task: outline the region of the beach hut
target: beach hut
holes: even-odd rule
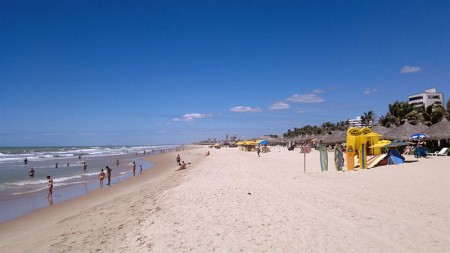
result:
[[[423,132],[425,134],[429,136],[431,137],[428,139],[437,140],[450,139],[450,121],[449,121],[445,118],[444,117],[441,121],[431,126]]]
[[[405,122],[404,124],[396,128],[395,128],[383,135],[385,139],[389,139],[394,140],[392,139],[404,140],[408,140],[409,136],[413,135],[414,134],[424,132],[428,127],[422,124],[413,125],[408,122]]]
[[[338,143],[342,143],[346,141],[346,137],[347,133],[346,131],[334,131],[329,135],[328,135],[324,138],[323,138],[322,142],[326,144]]]
[[[388,128],[384,126],[382,126],[378,124],[372,127],[372,131],[380,134],[383,135],[387,133],[393,129],[395,127]]]

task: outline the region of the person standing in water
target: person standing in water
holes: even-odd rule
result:
[[[102,187],[103,186],[103,182],[104,180],[105,174],[103,169],[101,169],[101,171],[98,176],[100,180],[100,186]]]
[[[107,178],[108,182],[107,185],[110,185],[111,180],[111,176],[112,170],[109,166],[106,166]]]
[[[30,177],[34,177],[35,172],[33,167],[31,167],[29,171],[29,175]]]
[[[51,176],[47,176],[48,182],[48,198],[52,198],[53,180],[52,178],[51,180]]]
[[[83,170],[85,173],[87,169],[87,165],[86,162],[83,162]]]
[[[135,162],[132,162],[132,172],[133,176],[135,176],[136,166]]]
[[[142,176],[142,172],[143,170],[142,165],[140,165],[140,173]]]

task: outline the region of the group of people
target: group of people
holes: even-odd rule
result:
[[[108,181],[107,185],[110,185],[111,183],[111,177],[112,169],[108,166],[106,166],[106,176]],[[100,186],[103,186],[103,183],[105,176],[104,168],[103,170],[102,168],[98,176],[98,177],[100,181]],[[136,174],[136,164],[133,160],[132,165],[132,173],[134,177]],[[143,169],[142,165],[139,165],[140,169],[140,173],[142,176]],[[116,166],[120,165],[119,164],[119,160],[116,160]]]
[[[107,185],[110,185],[111,181],[111,177],[112,169],[108,166],[106,166],[106,176],[108,181]],[[101,169],[101,170],[98,176],[100,181],[100,186],[103,186],[103,180],[104,182],[105,174],[104,169]]]
[[[111,185],[111,181],[112,169],[108,166],[105,167],[107,168],[101,170],[98,176],[98,177],[100,181],[100,186],[103,186],[104,180],[106,176],[107,179],[107,184],[105,185]],[[50,199],[52,198],[53,188],[53,180],[51,176],[47,176],[48,184],[48,193],[47,197]],[[35,171],[33,167],[32,166],[28,172],[29,177],[34,177],[35,173]],[[132,173],[134,177],[136,173],[136,163],[132,161]],[[83,162],[82,168],[84,173],[85,172],[87,171],[87,166],[86,162]],[[142,175],[143,168],[142,165],[138,165],[140,166],[140,174]],[[26,157],[23,163],[28,164],[28,160]],[[119,160],[116,160],[116,166],[119,166]],[[57,168],[58,163],[57,162],[55,168]],[[105,172],[106,169],[106,174]]]
[[[181,158],[179,154],[178,154],[176,158],[177,165],[180,167],[176,170],[174,171],[178,171],[183,170],[187,168],[187,164],[183,161],[181,161]]]

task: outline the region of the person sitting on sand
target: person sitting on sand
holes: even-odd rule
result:
[[[51,178],[51,176],[47,176],[48,182],[48,198],[52,198],[53,181]]]
[[[98,176],[100,180],[100,186],[103,186],[103,182],[104,180],[105,174],[103,169],[101,169],[101,171]]]
[[[181,167],[180,165],[179,169],[175,170],[177,171],[186,169],[187,167],[186,163],[183,161],[182,160]]]
[[[32,166],[29,171],[29,175],[30,177],[34,177],[35,172]]]
[[[205,155],[205,156],[209,156],[210,154],[210,152],[208,150]]]

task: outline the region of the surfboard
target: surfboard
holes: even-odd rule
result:
[[[319,146],[320,156],[320,160],[322,173],[324,171],[328,171],[328,154],[326,146],[327,145],[321,145]]]
[[[347,170],[352,171],[350,170],[354,170],[355,164],[355,151],[354,151],[352,146],[350,144],[347,148],[346,155],[347,166]]]
[[[372,168],[374,167],[380,162],[388,155],[386,154],[379,154],[381,155],[377,155],[371,158],[367,161],[368,168]]]
[[[343,157],[342,146],[339,144],[338,143],[335,147],[334,156],[335,154],[334,160],[337,171],[342,171],[343,164],[344,162]]]
[[[367,153],[366,152],[366,148],[365,144],[361,144],[361,146],[359,152],[359,165],[361,169],[365,169],[367,168],[366,157]]]

